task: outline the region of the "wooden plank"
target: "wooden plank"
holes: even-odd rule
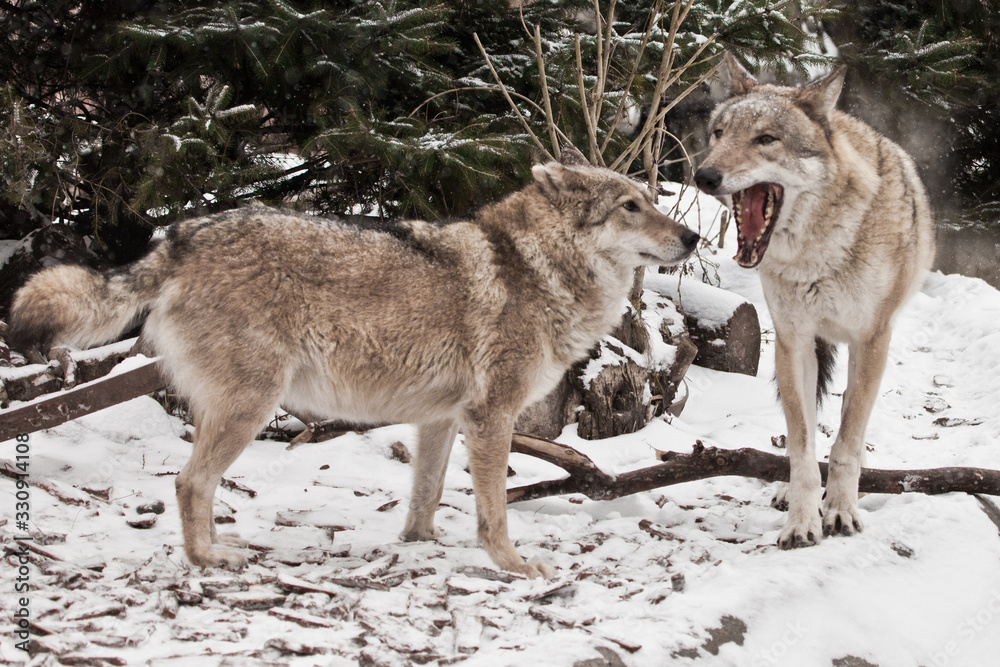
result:
[[[73,389],[48,395],[26,404],[0,411],[0,442],[12,439],[19,433],[28,433],[52,427],[128,400],[162,389],[166,384],[155,360],[151,360],[142,366],[79,386]]]

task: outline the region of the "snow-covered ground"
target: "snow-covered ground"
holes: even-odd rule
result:
[[[475,539],[475,513],[465,450],[456,445],[437,522],[445,536],[432,543],[399,542],[409,494],[409,466],[391,457],[393,442],[415,447],[414,429],[399,425],[293,448],[271,441],[255,441],[225,476],[257,492],[219,489],[217,511],[235,518],[234,528],[254,546],[259,559],[240,575],[192,570],[183,555],[172,481],[189,454],[184,425],[149,398],[141,398],[30,436],[30,475],[53,490],[31,487],[31,531],[42,549],[62,560],[34,556],[29,567],[31,618],[50,633],[36,641],[71,664],[106,664],[79,660],[80,656],[106,656],[130,665],[516,665],[757,665],[923,667],[996,665],[1000,651],[1000,536],[974,499],[963,495],[863,497],[866,531],[851,538],[828,538],[818,547],[783,553],[774,545],[785,515],[769,506],[775,486],[741,478],[716,478],[602,503],[566,496],[515,504],[509,509],[511,534],[524,556],[548,560],[560,573],[552,582],[498,577]],[[888,368],[867,436],[870,467],[913,468],[965,465],[1000,468],[1000,293],[978,279],[934,274],[898,317]],[[736,244],[731,238],[713,261],[723,285],[756,303],[766,335],[758,378],[692,368],[688,376],[690,398],[681,417],[654,422],[636,434],[595,442],[580,441],[569,426],[560,440],[583,451],[610,473],[656,464],[654,449],[688,452],[697,438],[712,446],[773,449],[770,438],[785,431],[773,388],[773,333],[755,272],[743,270],[728,258]],[[0,662],[21,661],[11,619],[16,607],[15,482],[0,477],[0,537],[8,554],[0,571]],[[559,469],[525,456],[512,455],[511,487],[557,476]],[[688,192],[683,201],[687,222],[709,236],[719,207]],[[839,418],[839,399],[823,407],[818,448],[827,455]],[[167,511],[147,530],[130,527],[139,504],[163,501]],[[108,503],[71,488],[111,489]],[[842,392],[846,379],[843,355],[833,391]],[[0,444],[0,458],[14,459],[14,442]],[[42,653],[33,664],[60,664],[53,655]]]

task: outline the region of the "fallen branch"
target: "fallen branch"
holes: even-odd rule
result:
[[[582,494],[594,500],[608,500],[685,482],[721,476],[738,476],[759,479],[768,482],[789,481],[789,463],[787,457],[749,448],[731,450],[705,447],[699,440],[691,454],[664,453],[664,463],[616,475],[610,475],[602,471],[586,456],[564,445],[519,434],[514,437],[512,451],[534,456],[560,466],[569,473],[569,477],[508,489],[508,503],[565,494]],[[902,470],[861,469],[859,492],[897,494],[913,492],[932,495],[953,492],[1000,496],[1000,471],[980,468],[949,467],[932,469]],[[824,485],[827,477],[827,463],[820,462],[819,466]]]
[[[291,449],[307,443],[316,443],[326,441],[352,432],[363,433],[369,430],[388,425],[384,423],[380,424],[362,424],[340,420],[325,420],[327,421],[308,422],[305,429],[297,433],[291,440],[287,449]]]
[[[748,448],[731,450],[706,447],[698,440],[691,454],[664,453],[662,464],[614,475],[604,472],[586,455],[560,443],[516,433],[511,442],[511,452],[530,455],[552,463],[567,471],[567,477],[509,489],[508,503],[566,494],[582,494],[594,500],[607,500],[680,483],[721,476],[741,476],[770,482],[789,481],[789,465],[787,457]],[[20,433],[28,433],[58,425],[79,417],[164,388],[165,382],[154,359],[140,367],[14,408],[0,411],[0,441],[10,440]],[[980,468],[951,467],[931,469],[905,470],[862,469],[859,484],[860,492],[897,494],[914,492],[932,495],[953,492],[1000,496],[1000,471]],[[823,484],[827,478],[827,463],[819,462]],[[358,425],[330,424],[331,432]]]

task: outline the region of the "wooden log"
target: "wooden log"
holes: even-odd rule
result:
[[[756,309],[750,302],[735,294],[693,279],[678,281],[676,276],[652,276],[647,281],[647,287],[655,290],[670,299],[683,311],[690,338],[698,349],[698,354],[694,361],[695,365],[727,372],[735,372],[756,376],[760,357],[761,333]]]
[[[724,371],[756,376],[759,362],[761,335],[759,321],[755,307],[747,301],[739,305],[722,327],[707,324],[695,317],[686,317],[692,342],[697,346],[699,352],[693,363],[704,367]]]
[[[680,483],[721,476],[738,476],[760,479],[767,482],[789,481],[789,463],[787,457],[749,448],[730,450],[704,447],[699,440],[691,454],[664,453],[664,463],[613,476],[603,472],[586,457],[564,445],[521,435],[513,451],[537,456],[562,467],[569,473],[569,477],[508,489],[508,503],[565,494],[582,494],[594,500],[607,500]],[[902,470],[861,469],[859,492],[897,494],[913,492],[933,495],[954,492],[1000,496],[1000,471],[980,468],[949,467],[932,469]],[[827,464],[820,461],[819,466],[824,485],[827,477]],[[579,456],[589,462],[581,465]]]
[[[62,388],[64,375],[57,360],[53,360],[44,365],[36,364],[15,368],[3,369],[2,380],[7,401],[21,401],[30,400],[42,395],[57,391]]]
[[[309,421],[300,418],[306,425],[305,429],[299,432],[291,439],[288,450],[306,443],[316,443],[326,441],[352,432],[363,433],[368,430],[388,425],[384,423],[380,424],[362,424],[340,420]]]
[[[38,399],[25,405],[0,411],[0,442],[11,439],[20,433],[29,433],[61,424],[76,418],[134,398],[148,394],[163,388],[166,383],[159,370],[155,360],[149,360],[146,364],[99,381],[81,385],[73,389]]]

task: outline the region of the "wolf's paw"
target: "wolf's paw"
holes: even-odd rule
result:
[[[247,560],[244,556],[234,552],[217,550],[211,550],[206,553],[193,558],[189,556],[189,560],[195,565],[204,568],[220,568],[236,572],[240,571],[245,568],[247,564]]]
[[[414,541],[431,541],[440,538],[443,533],[438,529],[433,526],[418,528],[410,528],[404,531],[400,536],[403,541],[411,542]]]
[[[249,544],[248,540],[241,538],[237,533],[224,533],[215,535],[214,543],[234,548],[246,548]]]
[[[778,546],[784,550],[818,545],[822,538],[822,526],[820,516],[817,511],[815,514],[804,520],[795,521],[790,517],[788,522],[779,535]]]
[[[529,561],[513,567],[509,568],[512,571],[530,578],[539,578],[550,579],[555,577],[557,573],[556,569],[550,565],[541,561]]]
[[[825,536],[839,535],[850,536],[863,531],[863,525],[858,508],[854,507],[838,508],[826,507],[824,512],[823,523],[823,532]]]
[[[774,496],[770,503],[772,507],[780,511],[786,512],[789,510],[788,493],[789,485],[786,483],[779,483]]]

